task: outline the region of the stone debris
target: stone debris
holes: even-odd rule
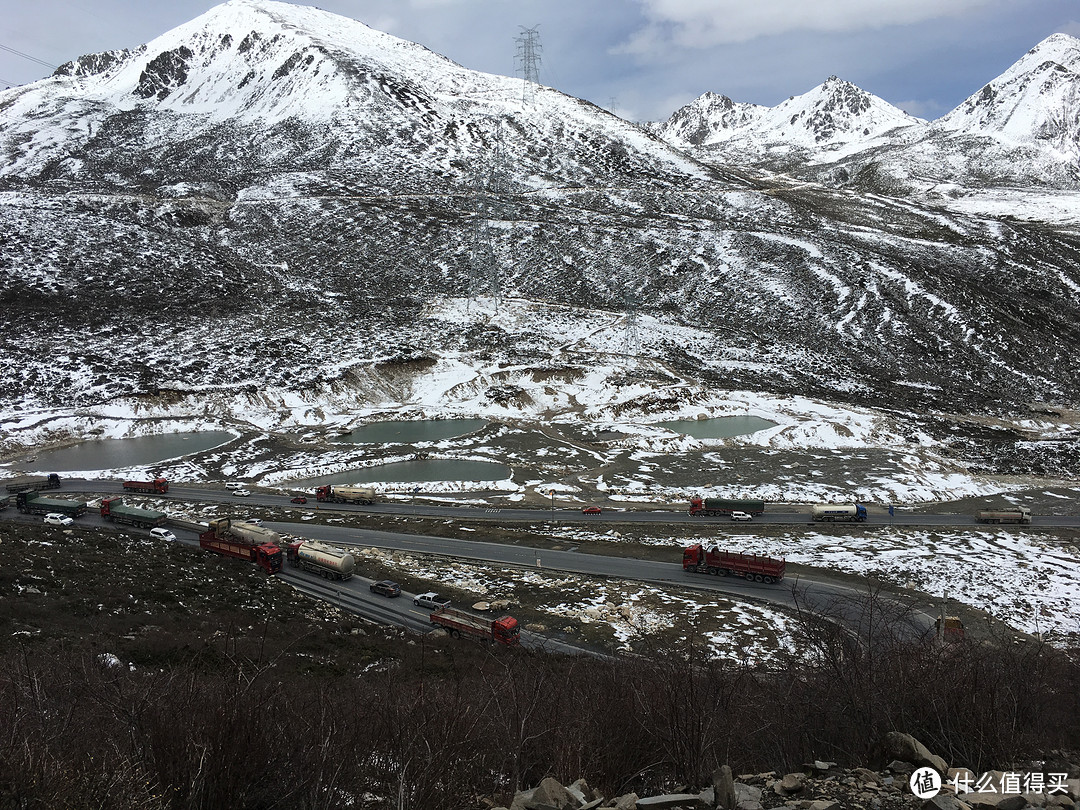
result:
[[[644,796],[633,792],[609,799],[580,779],[565,787],[549,776],[533,789],[517,792],[509,810],[770,810],[777,807],[786,810],[1024,810],[1028,808],[1080,810],[1080,760],[1061,757],[1008,771],[975,772],[963,767],[946,768],[945,760],[929,751],[910,735],[893,732],[884,739],[877,752],[888,765],[880,771],[864,767],[845,769],[833,762],[816,760],[804,764],[803,770],[781,775],[774,771],[733,776],[730,766],[716,768],[707,787],[695,794],[692,786],[679,786],[675,792]],[[911,777],[917,768],[934,767],[942,777],[941,791],[927,799],[917,797],[911,789]],[[1017,786],[1039,785],[1041,789],[1022,792]],[[490,810],[508,810],[492,806]]]

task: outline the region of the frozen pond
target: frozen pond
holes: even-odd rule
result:
[[[449,459],[430,459],[398,462],[346,471],[321,477],[284,483],[291,487],[311,487],[324,484],[353,484],[383,482],[408,482],[412,483],[442,481],[494,481],[505,480],[511,476],[511,470],[508,466],[495,462]]]
[[[83,442],[76,445],[42,452],[26,468],[33,471],[51,472],[103,470],[155,464],[162,461],[208,450],[223,444],[235,438],[234,434],[222,431],[208,431],[165,434],[121,439],[108,439]]]
[[[681,420],[659,423],[659,426],[698,439],[726,438],[748,434],[778,426],[776,422],[753,415],[738,415],[697,420]]]
[[[364,425],[349,433],[335,438],[335,442],[380,444],[389,443],[410,443],[438,441],[468,434],[479,430],[488,424],[484,419],[444,419],[442,420],[390,421],[374,422]]]

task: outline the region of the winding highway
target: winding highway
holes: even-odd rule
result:
[[[833,618],[853,632],[866,634],[867,587],[851,587],[850,580],[817,570],[789,577],[775,585],[683,572],[680,559],[666,562],[581,553],[572,547],[562,550],[301,522],[269,521],[265,525],[279,532],[341,545],[377,547],[476,563],[542,571],[547,570],[646,583],[660,587],[724,594],[733,599],[768,603],[784,609],[801,609]],[[658,525],[718,523],[735,528],[727,519],[693,517],[684,512],[657,510],[606,510],[600,515],[583,514],[578,509],[511,509],[387,502],[368,506],[346,505],[291,504],[288,496],[260,493],[238,498],[227,490],[170,485],[169,494],[158,498],[226,504],[234,509],[255,506],[286,508],[299,516],[317,509],[322,512],[508,522],[599,524],[614,522]],[[393,600],[369,592],[369,580],[359,576],[345,582],[330,583],[315,575],[288,567],[279,576],[302,592],[374,621],[420,630],[430,629],[426,611],[413,606],[410,594]],[[854,529],[888,526],[977,526],[971,516],[904,512],[897,512],[894,523],[885,512]],[[884,594],[912,636],[919,636],[933,627],[935,608],[908,595]],[[123,492],[121,481],[65,479],[55,495],[76,494],[94,496]],[[810,520],[808,511],[799,512],[789,507],[787,511],[771,509],[748,525],[773,524],[822,528]],[[1037,516],[1032,526],[1080,526],[1080,518],[1067,516]],[[556,640],[524,633],[524,643],[556,649],[574,649]],[[41,518],[20,515],[12,508],[0,516],[37,521]],[[99,516],[91,512],[78,521],[107,525]],[[195,543],[194,532],[177,531],[184,542]]]

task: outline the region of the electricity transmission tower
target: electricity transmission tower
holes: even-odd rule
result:
[[[535,95],[535,89],[539,84],[539,68],[541,61],[542,46],[539,40],[538,25],[531,28],[519,26],[521,33],[515,40],[517,44],[516,55],[519,70],[523,76],[523,92],[522,101],[525,106],[531,105]]]

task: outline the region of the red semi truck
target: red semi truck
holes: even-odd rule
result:
[[[453,638],[463,636],[492,643],[496,642],[511,646],[520,644],[520,628],[517,620],[511,616],[505,615],[495,619],[479,616],[447,606],[433,611],[430,615],[430,620],[433,625],[445,628]]]
[[[758,582],[769,584],[783,580],[787,561],[781,559],[723,551],[716,546],[706,548],[700,543],[684,549],[683,562],[684,571],[724,576],[735,576]]]
[[[210,520],[208,530],[199,534],[200,548],[220,554],[256,563],[270,575],[282,571],[283,554],[276,541],[279,537],[277,533],[262,527],[231,520],[227,518]]]
[[[159,477],[149,481],[127,481],[123,482],[123,489],[128,492],[133,492],[155,494],[167,494],[169,486],[167,479]]]

